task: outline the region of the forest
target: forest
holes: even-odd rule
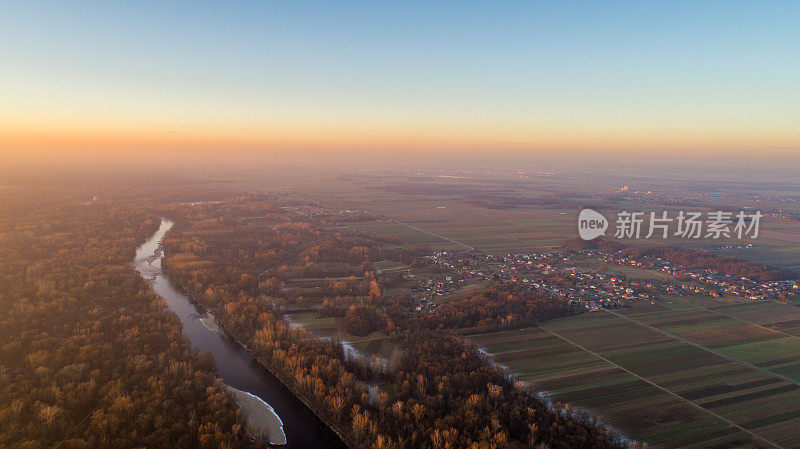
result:
[[[441,303],[434,313],[407,316],[407,328],[433,330],[458,329],[461,334],[480,332],[489,332],[534,326],[541,321],[574,314],[573,309],[569,302],[552,297],[546,296],[539,292],[521,288],[513,284],[494,282],[487,286],[460,297]]]
[[[618,437],[609,433],[590,418],[570,412],[554,412],[479,353],[474,346],[457,337],[456,327],[489,327],[528,324],[567,312],[542,298],[527,297],[502,285],[495,286],[442,309],[441,316],[415,318],[403,298],[384,294],[390,279],[374,270],[374,263],[383,260],[415,260],[416,249],[386,244],[386,240],[343,230],[324,217],[288,213],[264,198],[245,196],[218,204],[166,208],[160,212],[177,222],[164,241],[166,270],[192,297],[214,311],[228,333],[247,347],[253,355],[307,403],[354,448],[517,448],[622,447]],[[398,364],[390,368],[369,358],[349,356],[340,343],[318,339],[301,327],[288,326],[282,311],[310,306],[307,285],[311,276],[328,278],[326,284],[311,291],[323,312],[344,317],[348,330],[358,335],[380,329],[403,350]],[[461,310],[475,306],[477,312],[464,315]]]
[[[182,335],[180,322],[132,268],[135,248],[158,227],[157,215],[123,198],[86,202],[87,194],[30,188],[3,192],[0,204],[0,325],[0,448],[230,448],[253,447],[236,406],[215,380],[213,359],[202,354],[193,353]]]

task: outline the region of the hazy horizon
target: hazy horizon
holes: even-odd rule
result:
[[[800,448],[800,20],[800,2],[695,1],[367,2],[49,1],[0,2],[0,404],[0,448],[307,449],[489,449]]]
[[[176,157],[251,156],[299,152],[388,153],[416,157],[431,153],[491,156],[495,154],[579,157],[599,154],[614,158],[699,159],[703,156],[749,160],[795,158],[800,148],[800,88],[797,77],[800,32],[794,20],[800,11],[798,3],[694,2],[606,4],[591,2],[448,6],[418,3],[322,4],[242,3],[220,6],[207,3],[133,4],[80,2],[64,5],[37,1],[0,6],[0,38],[9,44],[0,49],[5,68],[0,77],[0,153],[17,158],[30,154],[99,156],[172,155]]]

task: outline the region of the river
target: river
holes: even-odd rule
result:
[[[161,267],[161,262],[163,255],[160,244],[168,230],[174,225],[171,221],[162,220],[159,229],[144,243],[137,249],[134,265],[143,277],[150,282],[155,292],[166,300],[170,308],[179,318],[182,324],[183,332],[189,339],[194,349],[210,352],[216,362],[217,374],[225,384],[253,395],[270,405],[281,419],[287,442],[285,448],[293,449],[298,448],[345,449],[346,446],[337,435],[320,420],[275,377],[264,368],[243,348],[230,338],[209,328],[200,321],[201,312],[198,308],[180,288],[173,284]]]

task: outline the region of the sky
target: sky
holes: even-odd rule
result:
[[[800,151],[800,2],[675,1],[519,2],[272,2],[268,1],[190,2],[82,2],[0,1],[0,153],[116,153],[172,152],[193,155],[306,151],[447,152],[592,153],[715,155],[738,154],[775,157]]]

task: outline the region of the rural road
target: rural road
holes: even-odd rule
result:
[[[444,240],[469,248],[469,250],[475,250],[474,247],[458,241],[448,238],[438,234],[433,233],[412,225],[395,220],[391,220],[392,222],[408,227],[427,234],[431,235]]]

